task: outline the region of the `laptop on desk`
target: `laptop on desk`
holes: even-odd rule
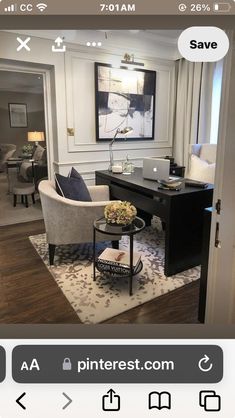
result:
[[[145,179],[156,180],[161,180],[178,179],[175,177],[169,177],[170,169],[170,160],[161,158],[147,157],[146,156],[143,160],[143,178]]]

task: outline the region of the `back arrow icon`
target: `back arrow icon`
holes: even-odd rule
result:
[[[26,407],[19,401],[26,395],[25,391],[16,401],[16,402],[22,409],[26,410]]]
[[[72,403],[72,399],[65,393],[63,393],[63,395],[68,401],[63,407],[62,409],[64,410]]]

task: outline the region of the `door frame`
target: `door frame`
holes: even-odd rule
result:
[[[36,66],[29,63],[19,64],[19,62],[2,59],[0,61],[0,71],[18,72],[23,73],[34,74],[38,74],[42,76],[43,82],[44,106],[45,127],[46,139],[47,164],[48,168],[48,175],[49,179],[52,179],[54,174],[53,166],[54,158],[54,145],[55,133],[53,127],[53,115],[51,95],[52,81],[52,68],[46,68],[44,65],[40,66],[40,64]]]
[[[221,200],[221,213],[219,214],[214,210],[212,216],[210,247],[208,271],[206,314],[205,322],[208,324],[235,324],[235,143],[234,139],[235,125],[234,115],[235,101],[235,48],[234,35],[233,31],[229,31],[228,34],[230,41],[230,48],[224,62],[224,74],[222,86],[221,107],[219,129],[219,139],[217,147],[217,153],[215,185],[213,204],[214,209],[218,198]],[[219,228],[218,238],[220,242],[219,248],[215,246],[215,238],[217,224]]]

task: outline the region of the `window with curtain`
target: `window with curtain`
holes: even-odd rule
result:
[[[216,65],[214,70],[213,81],[212,101],[211,114],[211,124],[210,139],[210,143],[215,144],[217,143],[218,138],[219,118],[220,110],[221,96],[222,84],[223,66],[223,62],[219,61]]]

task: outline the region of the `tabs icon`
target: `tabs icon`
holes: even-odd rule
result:
[[[221,397],[218,395],[217,395],[215,391],[211,390],[209,391],[201,391],[199,395],[199,405],[204,408],[205,411],[213,411],[217,412],[221,410]]]
[[[52,52],[66,52],[66,47],[67,46],[63,45],[64,41],[61,37],[57,37],[54,43],[56,44],[52,46]]]

